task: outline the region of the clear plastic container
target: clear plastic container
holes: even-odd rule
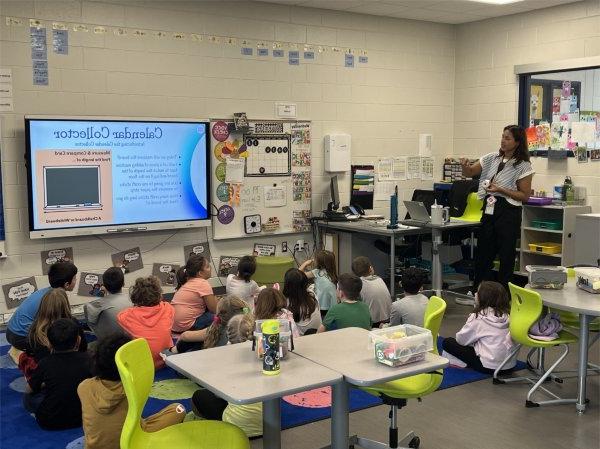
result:
[[[576,283],[578,287],[582,289],[591,293],[600,294],[600,268],[588,267],[582,267],[580,268],[575,268]]]
[[[369,332],[369,347],[373,349],[375,358],[379,362],[391,366],[399,366],[423,360],[427,352],[433,350],[433,341],[431,332],[427,329],[412,325],[402,325],[373,330]]]
[[[293,339],[291,328],[291,324],[288,320],[278,319],[280,331],[280,352],[279,350],[280,359],[283,359],[288,352],[294,350]],[[255,320],[255,326],[253,348],[257,353],[258,358],[262,359],[264,355],[262,329],[262,323],[269,320]]]

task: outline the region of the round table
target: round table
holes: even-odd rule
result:
[[[578,370],[578,394],[576,408],[579,413],[584,413],[586,406],[586,382],[588,357],[589,325],[590,321],[596,317],[600,317],[600,295],[587,292],[577,287],[574,279],[569,278],[568,282],[563,289],[558,290],[546,289],[535,289],[541,296],[544,305],[552,308],[571,312],[579,314],[579,347]]]

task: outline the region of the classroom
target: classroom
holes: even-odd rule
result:
[[[242,449],[366,448],[600,448],[600,0],[0,0],[0,447],[52,449],[118,449],[184,447]]]

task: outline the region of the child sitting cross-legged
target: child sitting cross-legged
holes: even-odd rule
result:
[[[79,333],[79,326],[72,319],[62,318],[52,322],[47,331],[47,337],[52,350],[51,354],[43,358],[29,381],[31,392],[25,393],[23,403],[26,410],[34,414],[39,426],[46,430],[59,430],[80,427],[82,423],[81,404],[77,394],[77,387],[81,381],[91,376],[89,358],[87,353],[78,351],[81,340]]]
[[[85,444],[85,449],[119,449],[121,432],[128,410],[128,403],[119,374],[115,360],[115,354],[121,346],[131,341],[130,337],[123,334],[116,333],[99,340],[93,355],[92,371],[95,377],[89,378],[80,383],[77,390],[81,403]],[[154,432],[171,425],[181,423],[186,416],[186,409],[182,404],[174,403],[167,406],[157,413],[141,420],[142,429],[147,432]]]
[[[283,294],[288,302],[288,309],[292,312],[295,323],[301,335],[307,335],[316,332],[322,321],[318,302],[313,294],[309,289],[309,281],[305,273],[296,268],[290,268],[285,272]]]
[[[369,330],[371,329],[371,319],[368,306],[360,299],[360,294],[362,287],[362,281],[358,276],[349,273],[345,273],[339,276],[337,293],[338,299],[338,304],[333,305],[329,310],[323,320],[323,324],[319,327],[318,332],[322,332],[329,330],[340,329],[350,327],[357,327]]]

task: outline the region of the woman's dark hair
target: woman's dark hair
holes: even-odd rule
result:
[[[488,308],[492,308],[495,316],[499,317],[510,312],[510,301],[508,293],[505,287],[500,283],[492,281],[484,281],[479,286],[477,293],[477,299],[474,311],[476,316]]]
[[[93,353],[93,374],[102,380],[116,381],[120,380],[120,377],[115,360],[115,355],[118,349],[125,344],[131,341],[131,337],[123,333],[115,333],[104,338],[98,341],[96,349]]]
[[[240,260],[237,268],[238,272],[238,276],[246,282],[249,282],[251,278],[254,274],[256,270],[256,260],[254,256],[243,256]]]
[[[109,293],[114,294],[119,293],[122,289],[124,285],[124,277],[123,270],[118,267],[109,267],[103,274],[102,279],[103,285]]]
[[[60,261],[53,264],[49,267],[48,275],[49,283],[52,288],[64,288],[66,284],[71,282],[77,273],[78,271],[77,267],[71,262]]]
[[[283,294],[288,301],[288,308],[293,314],[294,320],[296,323],[309,318],[317,307],[318,303],[314,295],[307,290],[309,281],[305,273],[296,268],[291,268],[285,272]]]
[[[188,278],[196,277],[200,271],[204,269],[208,263],[208,259],[203,256],[195,255],[190,255],[190,256],[185,266],[179,268],[177,272],[176,271],[177,289],[178,289],[187,282]]]
[[[254,313],[256,319],[273,319],[286,305],[286,299],[280,291],[270,287],[269,287],[262,290],[257,297]]]
[[[527,138],[525,130],[521,127],[517,125],[508,125],[502,131],[509,131],[517,143],[517,146],[513,154],[513,159],[515,159],[515,165],[523,161],[528,162],[530,159]]]
[[[162,291],[159,279],[153,275],[145,278],[137,278],[133,286],[130,287],[129,292],[131,300],[134,306],[147,307],[158,305],[162,299]]]

